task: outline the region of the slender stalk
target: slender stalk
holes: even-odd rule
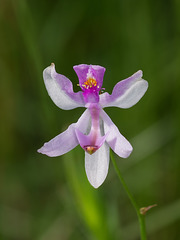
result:
[[[124,189],[126,192],[132,204],[136,211],[138,218],[140,227],[141,239],[141,240],[145,240],[147,239],[146,234],[146,229],[144,215],[140,213],[140,209],[137,204],[133,196],[129,190],[129,189],[126,184],[117,165],[117,164],[113,155],[113,154],[112,150],[110,153],[111,159],[113,163],[115,169],[120,180],[122,185],[123,185]]]

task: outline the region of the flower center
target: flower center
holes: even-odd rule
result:
[[[98,84],[97,86],[97,81],[93,78],[88,78],[82,85],[85,89],[94,88],[99,88]]]

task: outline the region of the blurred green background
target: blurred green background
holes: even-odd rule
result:
[[[130,140],[134,148],[132,155],[127,159],[121,159],[117,157],[117,163],[128,185],[141,208],[155,203],[159,206],[149,211],[146,216],[148,240],[174,240],[179,239],[180,216],[180,163],[179,159],[180,137],[180,101],[179,97],[180,73],[180,1],[176,0],[113,0],[109,1],[59,0],[0,0],[0,107],[1,111],[0,140],[0,239],[5,240],[67,240],[83,239],[91,240],[95,239],[102,240],[112,239],[139,240],[139,228],[136,215],[120,183],[111,162],[107,179],[101,187],[96,190],[91,187],[87,180],[84,169],[84,153],[80,146],[62,157],[52,158],[36,153],[37,149],[44,143],[67,128],[69,124],[76,122],[84,110],[81,108],[69,111],[60,110],[56,107],[47,94],[42,77],[42,71],[53,61],[56,65],[56,70],[72,80],[76,92],[78,80],[72,66],[82,63],[103,65],[106,69],[103,86],[109,93],[117,82],[131,75],[139,69],[143,70],[145,79],[149,81],[149,89],[141,101],[133,107],[126,110],[115,108],[105,109],[125,137]]]

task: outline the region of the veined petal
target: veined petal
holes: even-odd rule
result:
[[[81,132],[85,133],[87,129],[90,117],[90,115],[89,110],[86,110],[81,116],[77,122],[70,125],[67,130],[63,132],[48,142],[44,144],[44,146],[39,149],[38,152],[44,154],[45,154],[48,156],[53,157],[62,155],[68,152],[77,146],[79,143],[76,136],[75,131],[76,128],[80,130]]]
[[[73,92],[73,88],[72,83],[69,79],[62,75],[57,73],[55,70],[55,65],[51,63],[51,66],[47,67],[43,72],[43,76],[45,84],[47,90],[49,95],[55,104],[60,108],[66,110],[73,109],[79,107],[84,107],[84,101],[83,97],[82,92],[76,92],[78,93]]]
[[[85,168],[87,176],[88,179],[90,183],[94,188],[98,188],[104,181],[107,175],[109,166],[109,145],[108,147],[107,143],[104,143],[96,152],[91,155],[85,152]]]
[[[108,115],[102,110],[100,114],[100,115],[104,122],[104,128],[105,134],[109,133],[106,138],[106,141],[115,153],[119,156],[123,158],[127,158],[131,153],[133,149],[131,145],[125,137],[121,134],[116,126],[112,121]]]
[[[131,107],[134,105],[140,100],[145,93],[148,87],[148,83],[146,80],[142,79],[142,71],[140,70],[134,74],[130,77],[117,83],[114,88],[111,95],[107,93],[101,94],[100,97],[100,105],[103,107],[116,106],[114,107],[127,108]]]

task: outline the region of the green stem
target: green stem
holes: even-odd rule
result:
[[[132,204],[136,211],[138,218],[140,226],[141,240],[145,240],[147,239],[146,234],[146,229],[144,215],[140,213],[140,210],[133,196],[130,192],[124,180],[118,167],[114,157],[113,154],[112,150],[110,153],[113,164],[119,178]]]

